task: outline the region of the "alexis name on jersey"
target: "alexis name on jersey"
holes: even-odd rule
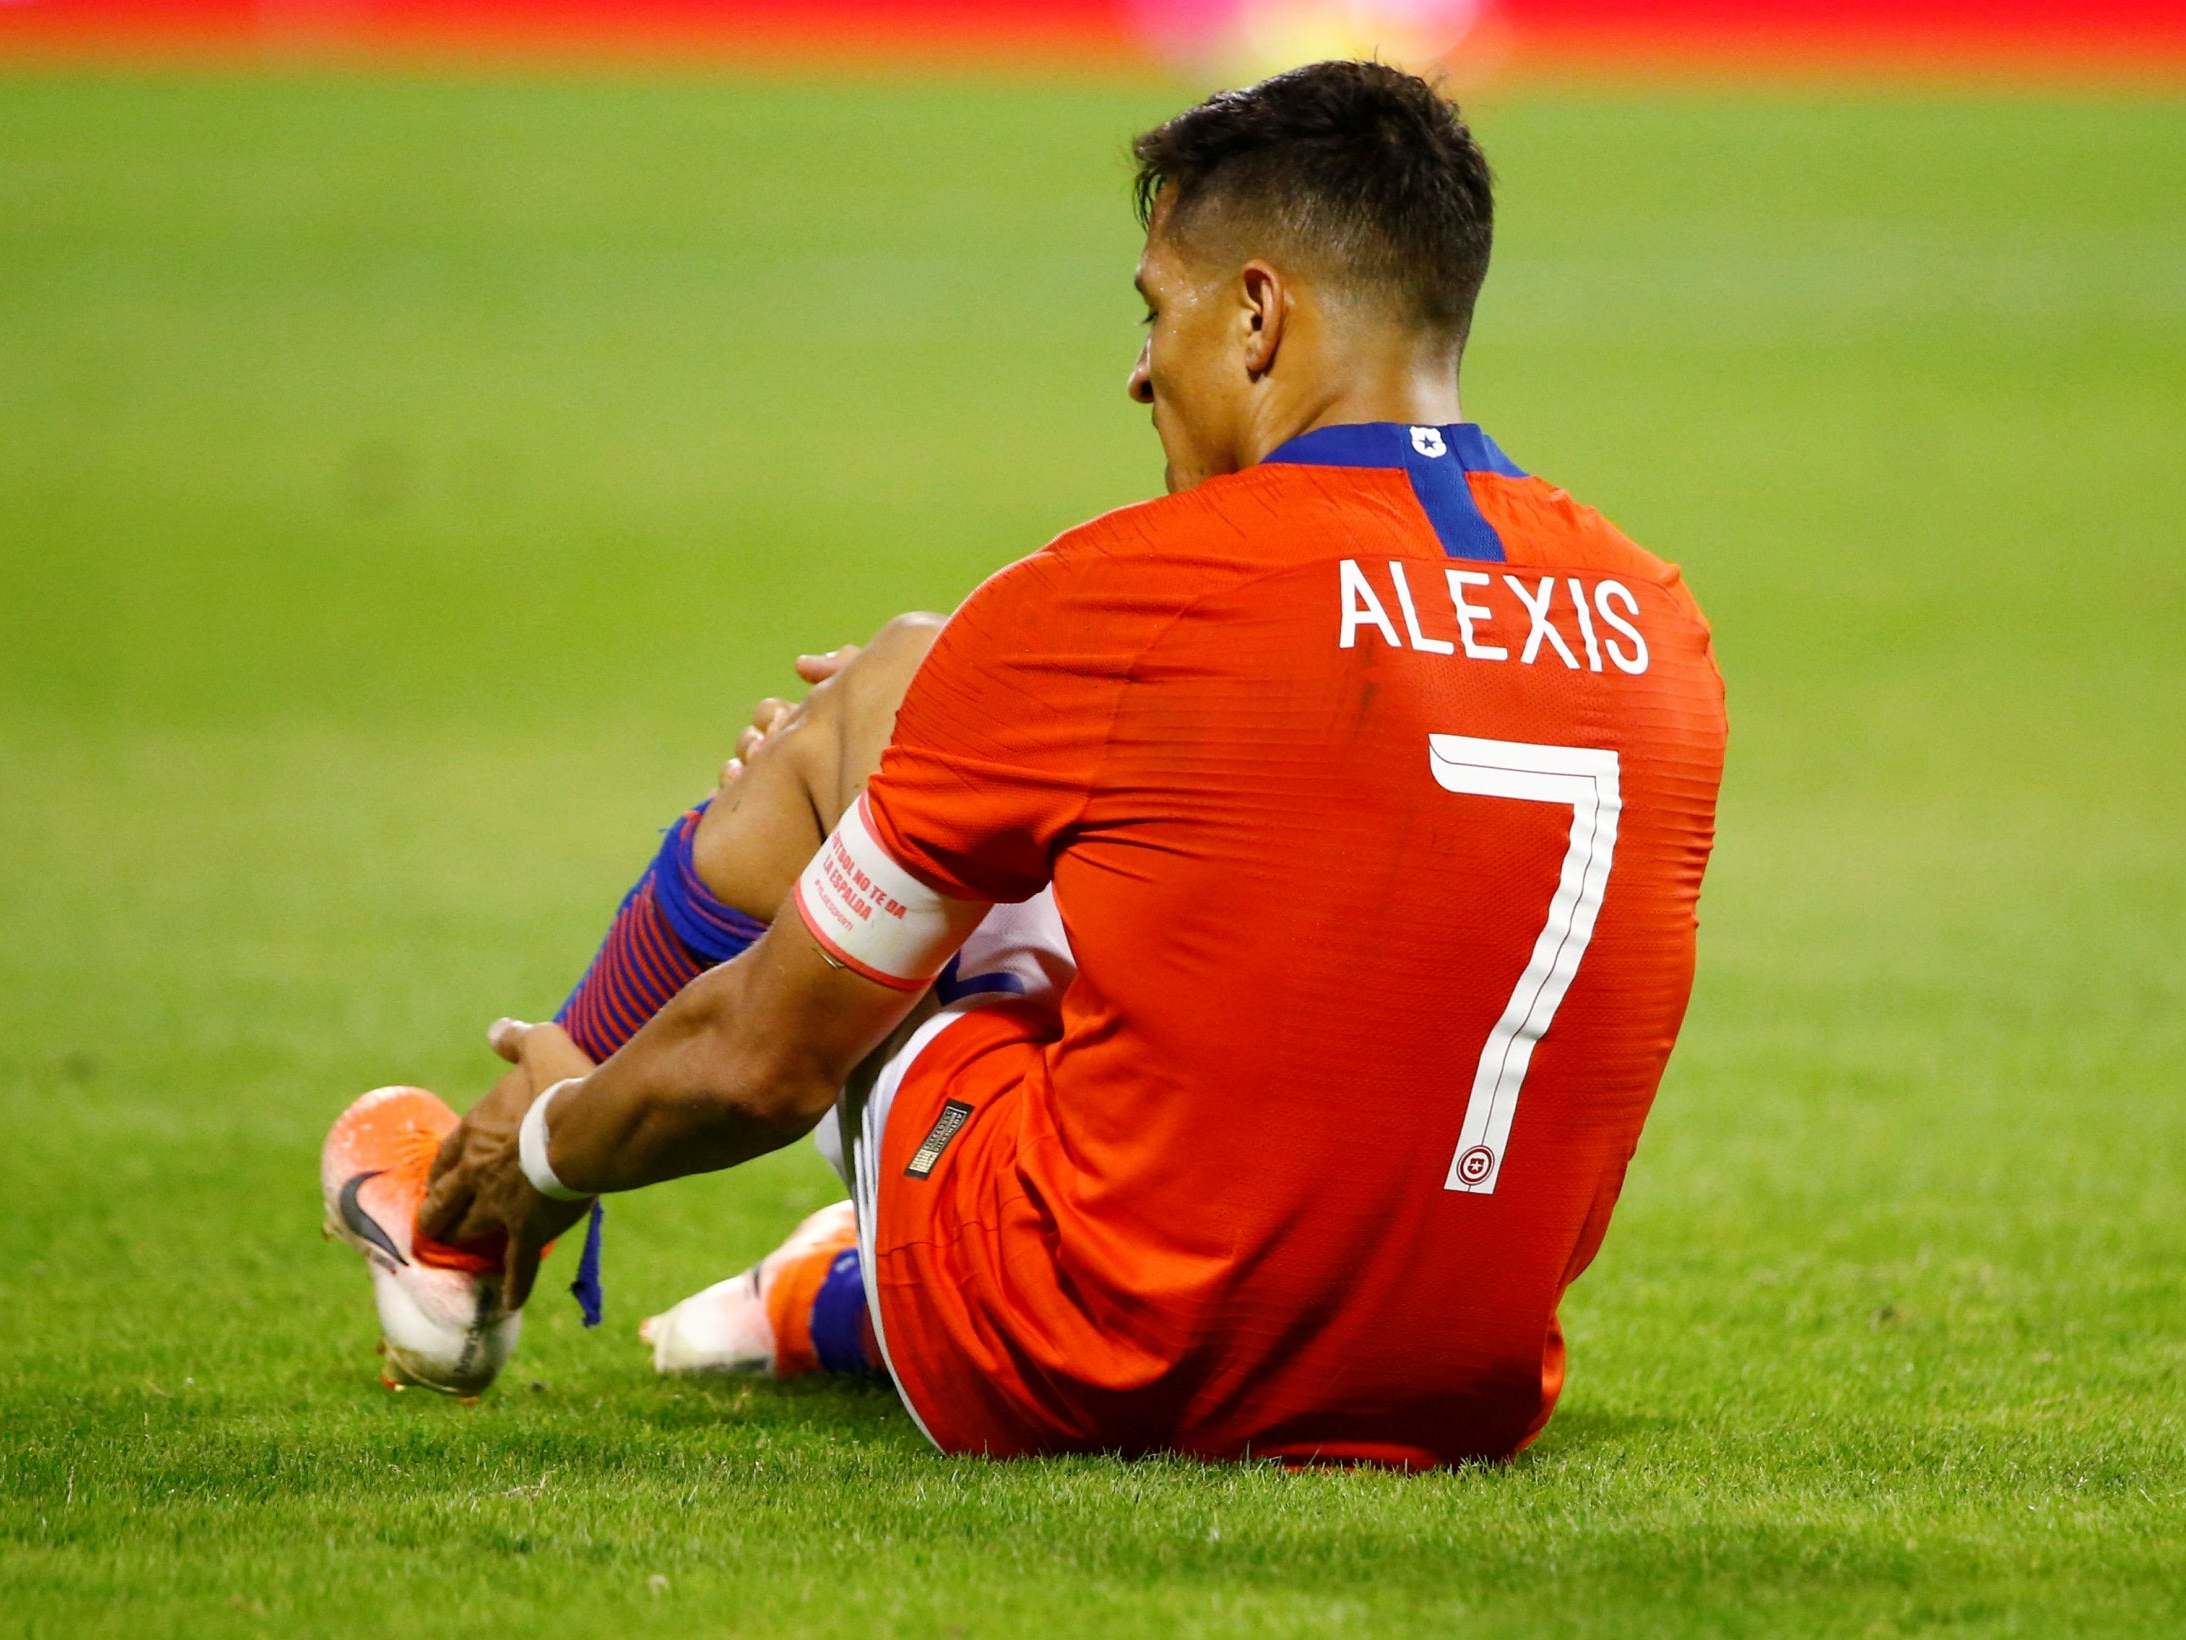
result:
[[[1650,651],[1636,623],[1640,608],[1632,592],[1617,580],[1601,579],[1589,585],[1579,577],[1535,576],[1448,568],[1438,578],[1428,565],[1390,560],[1382,574],[1352,559],[1339,560],[1340,648],[1355,648],[1365,633],[1375,634],[1390,647],[1477,660],[1531,665],[1550,652],[1567,669],[1600,672],[1607,666],[1633,676],[1647,671]],[[1422,589],[1416,592],[1407,572],[1418,576]]]

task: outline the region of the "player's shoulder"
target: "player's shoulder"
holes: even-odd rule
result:
[[[1578,500],[1568,490],[1531,473],[1482,473],[1471,476],[1475,503],[1501,539],[1507,561],[1515,565],[1610,573],[1665,586],[1677,584],[1682,574],[1676,565],[1641,546],[1599,510]]]
[[[1059,574],[1127,589],[1132,600],[1150,605],[1176,601],[1196,603],[1228,586],[1278,574],[1302,561],[1325,559],[1338,536],[1359,533],[1349,510],[1357,505],[1347,486],[1326,484],[1313,469],[1264,463],[1202,481],[1187,489],[1113,509],[1060,534],[1035,556]]]
[[[1642,546],[1604,514],[1548,480],[1529,473],[1486,473],[1472,475],[1471,489],[1477,507],[1500,538],[1506,561],[1516,569],[1532,568],[1615,578],[1624,583],[1655,587],[1705,625],[1705,621],[1678,565]]]
[[[1139,569],[1174,557],[1217,558],[1243,555],[1252,548],[1252,534],[1234,503],[1231,479],[1217,479],[1181,491],[1122,506],[1099,515],[1060,534],[1042,550],[1060,562],[1080,566],[1123,564]]]
[[[1234,513],[1210,493],[1216,485],[1204,484],[1189,490],[1122,506],[1065,530],[1034,552],[997,570],[973,594],[972,602],[994,609],[1020,605],[1040,605],[1052,610],[1066,602],[1078,603],[1080,615],[1095,609],[1149,616],[1179,600],[1199,597],[1219,582],[1221,570],[1252,565],[1254,537]]]

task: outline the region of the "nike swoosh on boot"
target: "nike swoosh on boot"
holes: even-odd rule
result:
[[[338,1209],[345,1224],[354,1233],[386,1253],[399,1266],[407,1266],[409,1262],[386,1231],[361,1205],[359,1193],[363,1185],[382,1174],[386,1170],[367,1170],[353,1175],[342,1185],[338,1198]]]

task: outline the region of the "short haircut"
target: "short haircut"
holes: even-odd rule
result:
[[[1456,105],[1420,77],[1375,61],[1326,61],[1288,71],[1241,90],[1222,92],[1135,138],[1136,200],[1141,222],[1149,227],[1163,189],[1173,190],[1165,231],[1186,236],[1216,227],[1231,239],[1272,234],[1269,250],[1287,249],[1327,274],[1374,288],[1399,319],[1464,340],[1490,258],[1493,219],[1492,174]]]

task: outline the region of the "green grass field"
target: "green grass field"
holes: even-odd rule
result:
[[[1694,1008],[1601,1262],[1571,1297],[1572,1384],[1550,1433],[1509,1469],[1418,1477],[1078,1461],[1000,1467],[934,1457],[885,1391],[659,1382],[630,1337],[637,1318],[754,1258],[832,1182],[807,1152],[618,1203],[609,1229],[609,1325],[594,1334],[550,1291],[511,1374],[476,1410],[378,1390],[362,1270],[317,1240],[316,1147],[334,1111],[367,1085],[418,1079],[464,1102],[487,1084],[486,1021],[553,1007],[667,815],[706,783],[749,699],[787,684],[789,657],[961,595],[990,567],[1159,482],[1153,437],[1121,391],[1135,341],[1124,138],[1183,99],[1177,88],[678,79],[117,76],[18,70],[0,77],[0,1554],[0,1631],[33,1633],[1130,1632],[2153,1632],[2186,1627],[2186,563],[2186,104],[2159,98],[1536,88],[1479,104],[1506,209],[1466,401],[1512,451],[1684,565],[1715,620],[1735,727]]]

